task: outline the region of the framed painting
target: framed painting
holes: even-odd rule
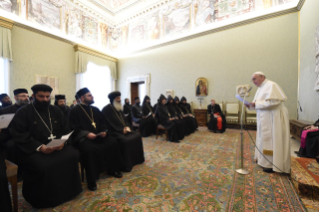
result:
[[[195,83],[195,93],[197,97],[206,96],[208,95],[208,82],[206,78],[198,78]]]
[[[236,94],[237,94],[242,97],[245,97],[243,96],[247,97],[249,96],[249,92],[248,91],[250,87],[249,85],[238,85],[240,86],[236,86]]]

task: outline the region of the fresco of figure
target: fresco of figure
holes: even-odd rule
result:
[[[205,0],[204,0],[200,2],[199,3],[197,11],[195,18],[195,22],[197,26],[201,26],[206,24],[211,23],[214,21],[215,8],[214,5],[215,1]]]

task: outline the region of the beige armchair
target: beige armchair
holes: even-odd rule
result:
[[[250,110],[246,108],[245,111],[245,126],[248,127],[246,126],[251,127],[256,127],[257,125],[257,123],[256,110]]]
[[[226,102],[226,108],[225,113],[226,123],[228,124],[235,125],[239,125],[240,123],[240,117],[239,106],[239,102],[231,103]]]

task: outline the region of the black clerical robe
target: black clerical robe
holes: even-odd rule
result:
[[[142,137],[147,137],[153,134],[157,134],[156,133],[157,126],[153,116],[153,112],[151,110],[148,114],[144,115],[148,117],[144,118],[142,117],[144,116],[142,107],[138,104],[134,104],[132,107],[132,118],[134,122],[139,124],[140,126],[140,130]]]
[[[129,126],[133,125],[132,124],[132,115],[131,113],[132,105],[128,104],[129,103],[125,103],[123,107],[123,111],[126,118],[128,122]]]
[[[168,131],[169,141],[175,142],[183,139],[184,137],[183,132],[179,132],[178,130],[179,128],[178,124],[174,122],[169,120],[169,118],[172,118],[166,106],[161,104],[158,104],[157,107],[157,113],[156,113],[160,124],[164,126]]]
[[[8,135],[6,141],[3,141],[5,146],[6,158],[8,160],[14,163],[18,166],[18,174],[20,178],[22,176],[23,164],[21,160],[20,153],[19,154],[20,151],[17,145],[12,138],[11,133],[10,135],[9,129],[2,129],[2,133],[3,133]],[[25,105],[21,106],[15,104],[11,106],[9,106],[0,110],[0,115],[5,114],[15,114],[18,110],[19,109]]]
[[[12,210],[12,205],[9,191],[7,177],[6,173],[6,169],[4,157],[3,152],[3,147],[0,142],[0,211],[7,212],[11,212]],[[0,141],[3,139],[5,139],[6,135],[3,135],[0,131]]]
[[[179,105],[181,110],[182,110],[184,114],[188,114],[192,115],[191,110],[189,108],[191,107],[188,107],[189,104],[180,103]],[[196,118],[193,118],[192,120],[193,124],[193,128],[196,130],[198,128],[198,124]]]
[[[182,118],[186,123],[187,126],[186,126],[189,133],[189,134],[193,133],[196,129],[194,126],[193,121],[194,118],[189,116],[184,117],[185,114],[184,113],[180,107],[180,105],[175,103],[174,106],[175,106],[175,110],[180,118],[181,116]]]
[[[188,128],[187,123],[182,119],[181,118],[178,114],[175,107],[174,103],[170,103],[169,100],[172,99],[169,95],[166,106],[171,116],[177,118],[172,122],[176,123],[176,124],[178,128],[178,132],[183,135],[186,136],[190,134],[190,128]]]
[[[123,171],[131,171],[134,166],[142,163],[145,161],[144,154],[143,144],[141,136],[136,132],[132,131],[125,134],[123,132],[124,127],[130,126],[122,111],[117,111],[112,104],[109,104],[103,108],[102,112],[106,120],[110,130],[111,136],[115,137],[121,148],[121,152],[124,159],[124,167]]]
[[[60,108],[64,115],[66,119],[67,121],[68,119],[69,113],[71,108],[68,106],[62,107],[56,106],[59,108]]]
[[[316,158],[316,157],[318,153],[318,147],[319,131],[314,131],[312,132],[308,132],[307,135],[306,140],[306,144],[305,148],[301,147],[300,146],[299,152],[296,152],[299,157],[305,157],[312,158]],[[319,127],[319,118],[313,125],[317,127]],[[302,132],[301,133],[302,135]]]
[[[221,132],[224,132],[226,127],[226,121],[225,116],[222,112],[220,107],[219,104],[215,104],[213,107],[211,104],[207,106],[207,112],[210,116],[210,119],[208,123],[208,129],[213,131],[216,132],[217,130]],[[215,117],[215,115],[218,116],[220,117]]]
[[[78,164],[79,158],[79,153],[71,145],[65,145],[62,150],[56,151],[46,154],[36,151],[41,145],[50,143],[50,131],[46,128],[45,124],[50,128],[52,123],[52,134],[58,138],[65,134],[67,129],[66,122],[61,110],[51,105],[47,108],[43,109],[39,108],[35,105],[29,104],[18,110],[10,125],[10,132],[15,142],[22,151],[24,160],[23,181],[23,187],[22,192],[25,199],[35,208],[43,208],[54,207],[72,199],[79,194],[82,190]],[[39,115],[35,112],[38,111]]]
[[[110,172],[119,171],[123,166],[123,160],[121,155],[120,148],[115,138],[110,135],[107,131],[108,129],[103,115],[99,109],[93,106],[89,106],[80,104],[70,110],[69,119],[69,123],[72,130],[74,130],[71,137],[73,145],[80,150],[81,156],[81,161],[86,171],[87,182],[92,183],[99,179],[100,174],[106,171]],[[98,136],[93,140],[91,140],[86,137],[90,132],[96,134],[103,132],[107,132],[107,136],[103,138]],[[91,118],[93,113],[94,123],[96,127],[93,126]]]

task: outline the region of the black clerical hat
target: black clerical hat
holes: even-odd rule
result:
[[[111,104],[113,104],[113,100],[117,97],[122,95],[121,94],[119,91],[113,91],[115,92],[111,92],[108,96],[108,97],[110,100]]]
[[[76,93],[75,98],[76,100],[80,98],[78,97]]]
[[[141,99],[139,97],[135,97],[134,100],[136,101],[137,99]]]
[[[85,87],[85,88],[80,89],[76,94],[78,97],[78,98],[82,98],[80,97],[84,95],[87,93],[91,91],[89,89]]]
[[[65,96],[66,95],[55,95],[55,100],[66,99]]]
[[[37,84],[33,86],[32,85],[31,89],[33,92],[35,94],[40,91],[49,92],[51,93],[53,89],[49,86],[44,84]]]
[[[161,101],[164,99],[168,99],[162,94],[161,94],[158,100],[158,104],[161,104]]]
[[[0,94],[0,101],[4,98],[8,96],[6,93],[2,93],[4,94]]]
[[[13,92],[15,96],[21,93],[27,93],[28,95],[28,91],[26,89],[22,88],[17,88],[19,89],[15,89]]]

